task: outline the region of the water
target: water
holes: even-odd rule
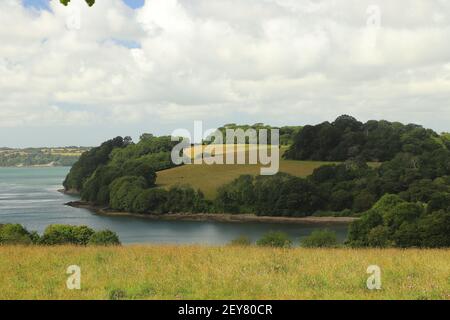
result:
[[[340,240],[346,239],[347,227],[342,225],[317,226],[292,224],[254,223],[196,222],[184,221],[155,221],[146,219],[126,217],[108,217],[96,215],[87,210],[64,206],[64,204],[77,198],[59,193],[58,189],[62,188],[61,184],[70,168],[0,168],[0,223],[18,223],[23,225],[28,229],[42,233],[47,225],[54,224],[86,225],[95,229],[109,229],[116,232],[123,243],[133,243],[224,244],[241,235],[245,235],[254,241],[269,231],[281,231],[285,232],[298,242],[298,239],[311,233],[314,229],[326,227],[336,232]]]

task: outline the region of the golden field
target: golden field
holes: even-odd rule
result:
[[[203,164],[199,165],[189,164],[174,168],[157,172],[157,176],[156,185],[163,187],[168,187],[179,184],[186,184],[191,186],[195,189],[200,189],[204,194],[207,199],[213,199],[217,193],[219,187],[231,182],[241,175],[249,174],[250,175],[259,175],[261,165],[257,164],[253,165],[245,164],[223,165],[217,164],[209,165]],[[280,160],[280,172],[288,173],[296,176],[305,177],[313,173],[314,169],[329,163],[325,162],[286,160]]]
[[[203,164],[190,164],[157,172],[157,176],[156,185],[167,188],[174,185],[189,185],[196,189],[200,189],[204,194],[207,199],[213,199],[216,195],[219,187],[231,182],[240,176],[245,174],[254,175],[260,174],[261,164],[215,164],[211,165]],[[280,171],[288,173],[296,176],[305,177],[313,173],[314,169],[326,164],[331,164],[331,162],[301,161],[289,160],[281,159],[283,153],[288,149],[284,146],[280,148]],[[222,152],[216,151],[215,155],[220,155],[233,152],[236,159],[237,154],[245,152],[246,159],[248,160],[249,145],[222,145]],[[185,148],[184,153],[193,159],[199,156],[206,146],[198,146],[186,149]],[[255,148],[261,149],[261,145]]]
[[[207,199],[214,199],[217,193],[218,188],[232,181],[242,175],[259,175],[262,164],[214,164],[210,165],[204,164],[189,164],[157,172],[157,177],[156,184],[161,187],[168,188],[175,185],[189,185],[196,189],[200,189],[204,194]],[[283,153],[288,149],[283,145],[280,149],[279,171],[300,177],[306,177],[312,174],[315,169],[324,165],[336,164],[338,162],[309,161],[287,160],[282,158]],[[246,159],[248,160],[249,145],[223,145],[223,152],[216,152],[216,155],[229,153],[233,153],[236,159],[237,154],[245,152]],[[206,146],[196,146],[196,147],[185,149],[185,154],[190,155],[192,159],[198,156]],[[381,163],[369,163],[369,166],[374,167],[379,166]],[[259,150],[263,146],[257,146]]]
[[[450,299],[450,250],[348,249],[280,249],[249,247],[156,246],[98,247],[22,247],[10,246],[0,247],[0,299],[225,299]],[[67,290],[66,285],[66,268],[71,265],[81,266],[81,290]],[[367,290],[366,281],[369,276],[365,271],[369,265],[377,265],[381,268],[382,290]]]

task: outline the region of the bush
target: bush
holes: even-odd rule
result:
[[[235,239],[233,239],[230,243],[230,245],[235,246],[247,246],[251,245],[251,240],[246,236],[240,236]]]
[[[390,231],[388,227],[380,225],[370,230],[367,238],[368,240],[368,246],[373,247],[383,248],[386,247],[393,245],[392,244],[390,240]]]
[[[286,234],[282,232],[269,232],[256,242],[258,246],[279,247],[284,248],[288,248],[292,247],[292,241],[287,234]]]
[[[109,230],[104,230],[96,232],[89,238],[88,245],[104,246],[108,246],[119,245],[121,244],[117,235],[117,234]]]
[[[168,195],[168,191],[163,189],[155,188],[146,189],[141,192],[135,199],[133,203],[133,212],[140,213],[145,213],[160,214],[165,213],[165,204],[167,200]]]
[[[318,247],[318,248],[335,247],[338,245],[337,236],[336,238],[336,233],[329,230],[317,230],[312,232],[309,236],[304,239],[301,243],[303,247],[313,248]]]
[[[89,241],[91,237],[95,232],[87,226],[81,226],[59,225],[49,225],[46,229],[41,239],[40,238],[40,243],[46,245],[60,245],[67,244],[82,245],[86,245]]]
[[[25,228],[21,225],[17,224],[7,224],[3,225],[0,225],[0,244],[9,245],[28,245],[32,244],[37,240],[36,233],[31,233]]]

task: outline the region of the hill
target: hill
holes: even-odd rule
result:
[[[149,215],[220,213],[283,217],[327,216],[361,216],[360,220],[351,224],[348,243],[353,246],[390,247],[450,247],[450,152],[446,139],[431,130],[425,129],[418,125],[370,121],[364,124],[349,116],[341,116],[332,124],[303,127],[294,139],[294,143],[285,153],[287,159],[294,155],[294,161],[281,160],[279,173],[272,175],[258,175],[259,165],[180,165],[171,161],[171,154],[177,144],[169,137],[157,137],[145,133],[137,143],[133,143],[130,138],[117,137],[83,154],[68,175],[64,183],[66,190],[80,190],[82,199],[91,205],[119,212]],[[214,145],[191,147],[191,158],[198,159],[198,151],[208,148],[202,156],[215,157]],[[314,160],[345,160],[338,163],[299,162],[297,156],[307,156],[311,149],[314,153]],[[384,154],[387,160],[380,165],[367,163],[366,155],[378,159],[377,155]],[[243,152],[250,152],[251,146],[243,144]],[[300,146],[305,145],[300,154],[292,153]]]
[[[260,175],[261,164],[231,164],[223,165],[213,164],[215,165],[200,164],[196,165],[190,164],[157,172],[156,184],[161,187],[168,188],[176,185],[185,184],[189,185],[195,189],[200,189],[204,194],[207,199],[214,199],[220,187],[231,182],[242,175]],[[332,162],[310,161],[302,161],[286,160],[281,157],[287,148],[281,146],[280,153],[280,172],[284,172],[299,177],[305,177],[310,175],[317,168],[323,165],[334,163]],[[201,151],[201,145],[184,151],[193,158],[197,157]],[[227,151],[227,145],[225,145],[223,150]],[[248,160],[248,150],[246,156]],[[249,146],[246,146],[247,151]]]
[[[71,166],[77,162],[82,153],[83,153],[91,149],[87,147],[59,147],[55,148],[28,148],[22,149],[0,148],[0,167],[12,167],[35,166]]]
[[[422,299],[448,299],[450,290],[449,271],[450,250],[346,249],[279,249],[252,247],[149,246],[101,247],[30,247],[4,246],[0,249],[0,299]],[[381,268],[382,290],[367,290],[366,281],[370,275],[366,273],[368,266],[376,264]],[[81,269],[81,290],[67,290],[66,285],[67,276],[66,269],[72,265],[78,265]]]

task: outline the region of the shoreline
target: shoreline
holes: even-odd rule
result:
[[[259,216],[252,214],[238,214],[216,213],[184,213],[162,214],[140,214],[125,212],[112,211],[102,207],[94,206],[86,202],[80,201],[72,201],[65,204],[65,205],[77,208],[86,209],[91,211],[98,215],[113,217],[128,217],[155,220],[177,221],[224,222],[243,223],[250,222],[273,223],[286,224],[284,223],[305,224],[348,224],[359,219],[355,217],[316,217],[312,216],[302,217],[287,217],[265,216]]]

